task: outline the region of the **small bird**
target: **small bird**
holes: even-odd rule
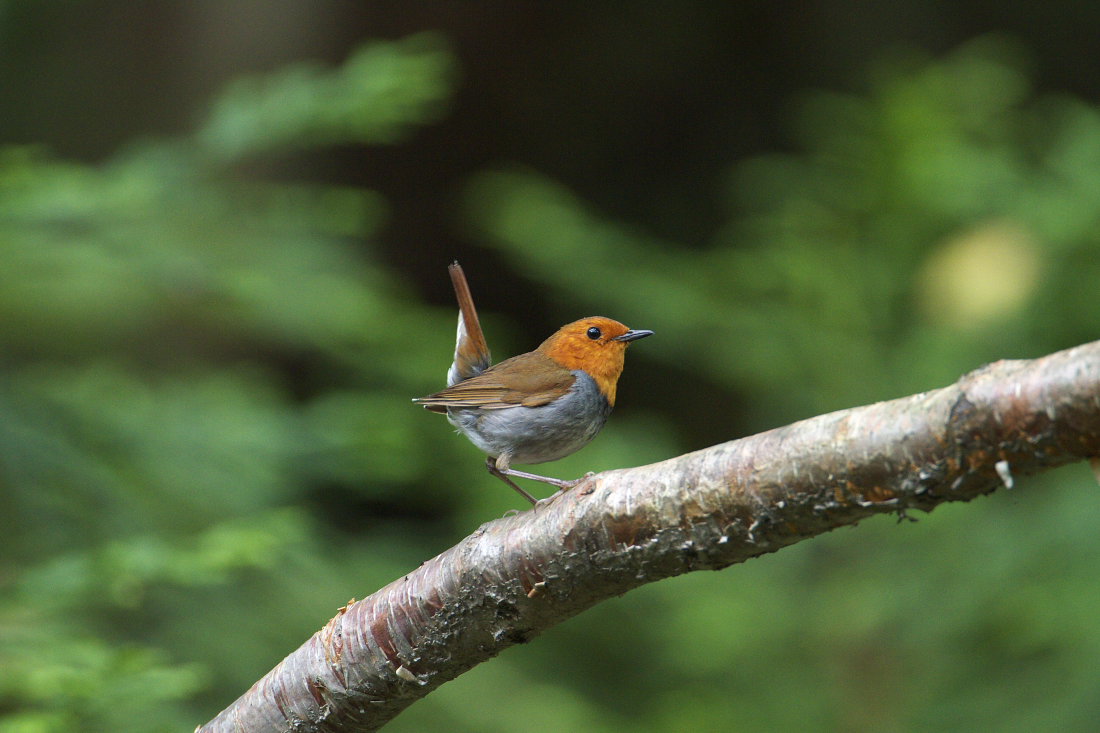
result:
[[[568,481],[515,470],[510,465],[550,462],[574,453],[592,440],[604,425],[615,402],[617,382],[623,369],[625,351],[629,343],[653,334],[648,330],[635,330],[606,317],[588,317],[563,326],[534,350],[493,365],[462,267],[456,261],[448,267],[460,309],[454,359],[448,371],[448,389],[412,400],[431,411],[447,414],[448,421],[488,456],[485,463],[490,471],[535,505],[537,500],[508,477],[516,477],[545,482],[565,491],[584,479]]]

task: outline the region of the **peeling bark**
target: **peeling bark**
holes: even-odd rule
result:
[[[479,663],[608,598],[653,581],[694,570],[721,568],[877,514],[931,509],[943,502],[968,500],[1014,482],[1018,477],[1079,460],[1100,457],[1100,341],[1029,361],[1000,361],[968,374],[952,386],[888,402],[836,412],[650,465],[598,474],[544,506],[486,523],[462,542],[361,601],[348,603],[329,623],[200,731],[373,731],[432,690]]]

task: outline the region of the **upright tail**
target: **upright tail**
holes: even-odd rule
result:
[[[448,268],[458,303],[459,311],[454,360],[448,371],[448,387],[482,373],[491,365],[491,355],[483,334],[464,273],[459,263],[455,260]]]

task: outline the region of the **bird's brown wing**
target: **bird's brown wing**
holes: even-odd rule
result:
[[[575,382],[575,376],[542,353],[531,352],[501,362],[479,375],[463,381],[437,393],[413,400],[427,409],[437,412],[445,412],[447,408],[477,407],[484,409],[500,409],[517,406],[535,407],[546,404],[566,394]]]

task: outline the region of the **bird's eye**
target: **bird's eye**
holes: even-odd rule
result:
[[[601,330],[597,327],[592,327],[587,330],[587,337],[593,340],[597,340],[601,338],[602,334]]]

